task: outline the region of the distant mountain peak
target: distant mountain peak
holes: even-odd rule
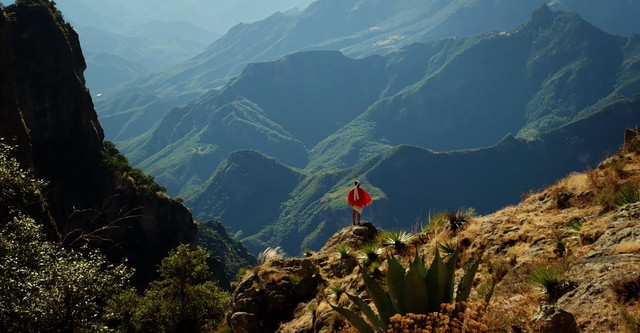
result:
[[[546,21],[552,19],[553,19],[553,12],[550,7],[546,4],[543,4],[531,14],[531,20],[534,21]]]

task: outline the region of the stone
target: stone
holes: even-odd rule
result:
[[[543,306],[538,321],[540,325],[540,333],[578,333],[578,327],[574,315],[562,309],[559,309],[554,306]]]
[[[231,328],[232,332],[242,333],[251,332],[256,332],[261,330],[262,324],[257,315],[252,313],[242,312],[237,312],[232,314],[229,321]]]

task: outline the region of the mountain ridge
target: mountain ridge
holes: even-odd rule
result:
[[[288,17],[276,14],[262,21],[238,25],[230,30],[229,36],[224,36],[210,46],[209,50],[169,70],[141,78],[105,94],[96,100],[96,104],[110,138],[118,142],[127,141],[153,126],[158,119],[172,108],[225,83],[229,79],[239,74],[247,63],[272,60],[298,51],[313,50],[338,49],[350,56],[361,57],[373,54],[386,54],[414,42],[424,42],[446,37],[472,35],[489,31],[503,31],[511,29],[525,20],[534,9],[547,2],[538,0],[514,3],[510,1],[487,2],[472,0],[458,0],[449,4],[433,1],[404,0],[400,2],[381,1],[362,3],[354,1],[342,3],[339,11],[332,13],[332,21],[324,21],[311,14],[317,12],[328,12],[322,7],[331,5],[330,1],[318,1],[313,3],[304,11],[293,17]],[[601,10],[595,13],[589,8],[602,7],[597,1],[591,1],[591,6],[573,1],[555,1],[549,4],[564,10],[574,10],[597,20],[600,26],[613,33],[620,31],[616,26],[619,17],[632,17],[640,12],[637,5],[625,3],[615,9]],[[362,16],[357,20],[368,19],[367,24],[359,23],[362,30],[314,44],[310,42],[317,39],[312,37],[340,26],[349,26],[350,20],[359,15],[358,10],[370,12],[370,16]],[[163,101],[163,105],[141,103],[131,107],[123,106],[122,101],[136,94]],[[112,123],[111,118],[124,113],[130,114],[129,118],[144,119],[131,126],[121,122]],[[622,31],[640,32],[640,27],[632,23]],[[380,14],[371,9],[376,6],[384,8]],[[372,22],[375,17],[382,21],[381,15],[387,17],[386,21]],[[256,49],[256,43],[260,44],[269,41],[264,47]],[[230,35],[237,37],[232,41]],[[605,19],[613,16],[617,19]]]
[[[128,146],[126,150],[134,163],[146,169],[168,187],[171,194],[184,196],[204,181],[229,152],[239,149],[257,149],[288,164],[313,172],[328,168],[348,168],[395,145],[408,144],[444,151],[492,145],[508,133],[534,138],[539,132],[558,127],[608,104],[622,93],[629,94],[636,90],[640,72],[633,70],[634,40],[608,35],[573,14],[552,11],[547,7],[541,7],[531,15],[531,20],[513,31],[437,41],[427,44],[414,44],[401,52],[356,59],[349,58],[335,51],[312,51],[293,54],[274,61],[249,65],[241,74],[225,86],[185,106],[174,108],[159,126]],[[252,122],[258,125],[235,128],[227,114],[231,114],[244,124]],[[546,45],[564,44],[556,54]],[[224,135],[236,131],[242,142]]]
[[[301,180],[291,192],[288,200],[277,204],[280,210],[279,216],[271,223],[258,227],[259,232],[253,235],[243,230],[241,240],[254,253],[267,246],[280,246],[288,253],[297,254],[306,249],[318,249],[334,231],[352,222],[344,196],[353,179],[359,179],[375,201],[365,209],[363,218],[385,228],[406,228],[423,220],[432,212],[473,207],[480,213],[485,213],[515,202],[523,192],[550,184],[570,172],[591,166],[617,150],[621,141],[620,128],[637,125],[637,110],[640,106],[640,99],[631,100],[621,100],[590,116],[544,133],[539,139],[533,141],[520,139],[508,134],[500,142],[488,147],[441,153],[410,145],[400,145],[347,169],[312,174]],[[222,221],[234,233],[242,230],[238,209],[229,209],[234,205],[228,204],[208,212],[214,216],[224,216]],[[200,196],[208,198],[233,196],[234,188],[220,187],[217,195],[205,190]],[[205,217],[196,205],[191,205],[196,216]],[[262,195],[266,197],[274,193],[270,187],[266,187]],[[210,181],[225,177],[223,173],[217,173]],[[187,199],[188,204],[194,203],[198,196]],[[242,169],[251,170],[251,164],[247,164]],[[251,186],[252,180],[243,185]],[[487,197],[487,190],[494,194]],[[283,198],[288,193],[279,193]]]
[[[387,41],[377,46],[383,53],[387,53],[398,45],[405,45],[420,38],[389,38],[406,34],[373,29],[369,31],[369,27],[375,27],[375,23],[355,23],[351,21],[352,16],[365,15],[371,6],[385,7],[381,14],[388,17],[397,14],[396,23],[391,24],[391,30],[400,29],[403,23],[402,15],[415,16],[421,13],[428,15],[449,15],[445,13],[430,13],[431,2],[425,3],[413,0],[406,0],[401,4],[387,0],[363,3],[353,0],[342,2],[334,12],[329,11],[335,7],[332,1],[321,0],[313,3],[297,16],[290,17],[280,14],[275,14],[263,20],[250,24],[240,24],[230,29],[228,35],[223,36],[203,53],[167,71],[138,79],[105,94],[95,101],[100,115],[115,140],[125,140],[141,133],[134,128],[130,129],[111,126],[109,118],[120,113],[133,113],[137,117],[154,119],[150,112],[167,113],[168,109],[153,110],[142,104],[135,108],[122,108],[118,100],[128,98],[132,93],[152,96],[168,103],[172,107],[184,102],[180,95],[188,94],[193,97],[223,84],[229,79],[239,74],[247,63],[272,60],[294,52],[315,49],[336,49],[336,47],[317,42],[326,31],[334,31],[339,26],[347,29],[350,34],[353,30],[352,23],[374,35],[388,34]],[[499,20],[493,20],[492,15],[498,12],[489,11],[483,16],[475,16],[475,19],[485,20],[496,29],[501,30],[511,28],[507,26],[500,26]],[[542,1],[528,0],[527,6],[512,8],[520,13],[513,16],[523,18]],[[425,30],[421,27],[414,27],[412,33],[422,35]],[[477,1],[458,0],[451,7],[458,8],[461,3]],[[332,20],[322,20],[326,13],[331,13]],[[374,45],[369,41],[363,41],[362,45]],[[182,92],[176,91],[173,87],[181,87]],[[484,27],[472,32],[486,31]],[[354,50],[348,53],[354,55],[358,53]],[[151,128],[152,123],[145,128]],[[110,99],[115,95],[115,100]]]

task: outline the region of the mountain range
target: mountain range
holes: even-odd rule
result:
[[[185,61],[202,52],[214,41],[232,26],[242,22],[251,22],[265,17],[278,10],[285,11],[299,8],[304,9],[311,0],[291,0],[272,2],[250,0],[234,1],[210,1],[194,0],[175,2],[142,0],[133,2],[120,0],[108,1],[86,0],[58,0],[57,4],[79,35],[88,66],[85,74],[88,86],[94,96],[98,96],[114,86],[121,84],[141,75],[160,70],[180,62]]]
[[[633,100],[620,99],[589,116],[544,133],[534,140],[517,139],[510,134],[493,146],[476,149],[439,153],[415,146],[400,145],[347,169],[310,173],[286,166],[255,151],[241,151],[231,154],[201,188],[185,198],[185,204],[191,208],[196,218],[218,217],[254,254],[267,246],[281,246],[287,253],[298,254],[307,249],[317,249],[337,230],[351,223],[351,215],[345,199],[348,190],[354,179],[358,179],[373,197],[373,204],[364,210],[363,218],[385,228],[408,230],[425,223],[429,215],[438,212],[473,208],[481,214],[518,202],[523,194],[530,190],[552,184],[558,179],[573,171],[595,166],[599,160],[616,152],[622,141],[623,127],[637,125],[640,97],[636,96]]]
[[[163,79],[141,82],[120,105],[138,110],[101,118],[108,123],[116,121],[122,131],[135,130],[143,134],[120,144],[131,161],[151,174],[168,189],[168,194],[181,196],[199,220],[218,219],[254,253],[267,246],[282,246],[292,253],[319,246],[336,229],[349,222],[342,192],[356,178],[368,185],[376,202],[366,217],[386,227],[406,228],[433,211],[471,206],[484,213],[515,201],[521,192],[547,184],[573,170],[582,170],[617,148],[622,127],[636,125],[635,107],[640,86],[638,35],[625,37],[608,34],[573,12],[555,11],[545,4],[531,13],[528,21],[510,30],[496,30],[469,37],[452,37],[424,43],[413,43],[389,53],[381,48],[356,51],[359,39],[353,39],[338,51],[325,50],[296,52],[269,62],[250,63],[228,83],[166,113],[145,111],[141,104],[169,107],[176,102],[139,92],[180,91],[184,102],[192,98],[205,82],[225,71],[225,79],[234,71],[229,64],[211,67],[204,53],[199,67],[189,65],[171,73],[183,77],[180,86],[173,86]],[[285,36],[276,40],[256,37],[281,20],[296,20],[297,24],[338,12],[348,24],[335,32],[358,31],[367,24],[406,17],[410,6],[400,6],[378,18],[380,1],[351,4],[317,1],[295,17],[278,14],[254,24],[237,26],[209,48],[237,55],[241,50],[254,55],[261,42],[268,46],[269,58],[285,52],[298,29],[280,30],[272,36]],[[330,30],[305,34],[309,50],[332,34]],[[438,188],[438,195],[431,196],[400,189],[414,182],[417,188]],[[241,45],[246,28],[257,43],[247,50]],[[437,10],[441,14],[453,8],[469,8],[453,2]],[[476,189],[496,187],[496,194],[488,198]],[[553,4],[571,6],[570,1]],[[412,26],[403,20],[402,29]],[[467,182],[475,186],[458,188]],[[228,48],[219,48],[226,39]],[[346,56],[345,51],[360,57]]]
[[[435,0],[403,0],[399,1],[381,0],[369,1],[351,0],[345,1],[319,0],[312,3],[302,12],[290,14],[276,13],[260,21],[234,26],[199,55],[165,70],[141,76],[95,98],[96,107],[110,139],[123,144],[151,128],[171,109],[223,85],[242,71],[247,64],[277,59],[291,53],[308,50],[339,50],[351,57],[361,57],[373,54],[388,54],[414,42],[425,42],[447,37],[472,35],[484,33],[490,30],[503,31],[512,29],[526,20],[530,13],[546,1],[540,0],[513,1],[501,0],[496,1],[468,0],[443,1]],[[603,5],[601,1],[593,0],[583,1],[563,0],[550,2],[552,7],[576,11],[610,33],[627,35],[640,30],[640,25],[635,18],[640,12],[640,6],[632,1],[619,1],[615,6]]]

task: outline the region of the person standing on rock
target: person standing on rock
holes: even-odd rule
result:
[[[350,190],[347,197],[348,203],[352,208],[352,224],[356,226],[356,216],[357,218],[357,225],[361,225],[361,215],[364,207],[371,203],[371,199],[369,195],[364,189],[360,188],[359,182],[355,180],[354,186]]]

